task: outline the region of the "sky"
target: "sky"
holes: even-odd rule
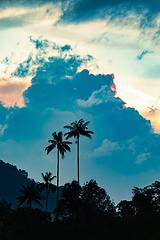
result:
[[[94,178],[100,186],[105,188],[107,192],[116,203],[124,199],[129,200],[132,196],[131,191],[134,186],[143,187],[155,181],[160,179],[160,59],[160,1],[138,0],[133,1],[123,0],[74,0],[43,0],[39,1],[33,0],[5,0],[0,3],[0,127],[0,158],[6,162],[16,165],[18,169],[24,169],[29,173],[29,177],[42,182],[41,173],[50,172],[56,175],[56,149],[47,156],[45,149],[54,132],[67,131],[62,127],[82,118],[86,121],[90,121],[88,129],[95,132],[91,139],[80,136],[80,180],[81,184]],[[60,160],[60,185],[77,178],[76,149],[75,139],[72,139],[71,153],[66,153],[65,158]]]

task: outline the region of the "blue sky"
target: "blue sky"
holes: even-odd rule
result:
[[[131,189],[135,186],[143,187],[159,179],[160,165],[160,99],[160,68],[159,47],[160,41],[159,30],[160,26],[159,1],[108,1],[104,0],[98,1],[83,0],[75,1],[32,1],[4,1],[1,5],[0,28],[1,49],[0,66],[0,142],[0,158],[29,172],[29,177],[41,182],[41,172],[50,171],[56,175],[56,150],[46,156],[45,148],[54,131],[64,131],[63,126],[81,118],[90,122],[89,127],[94,133],[91,140],[81,136],[80,148],[81,152],[80,163],[80,174],[81,184],[93,177],[99,185],[105,188],[112,198],[117,202],[123,199],[131,199]],[[76,147],[75,142],[73,138],[72,152],[66,154],[65,158],[61,160],[60,169],[60,183],[63,184],[77,178],[76,169]]]

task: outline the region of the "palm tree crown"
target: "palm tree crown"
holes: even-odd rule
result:
[[[52,173],[50,172],[46,172],[44,176],[44,173],[42,173],[42,177],[44,181],[44,183],[40,184],[42,188],[42,189],[47,188],[49,191],[50,193],[50,191],[53,192],[55,191],[55,185],[50,182],[55,178],[57,177],[55,176],[51,177],[52,175]]]
[[[41,207],[42,205],[39,200],[41,200],[45,198],[39,194],[41,194],[41,192],[40,188],[37,184],[33,183],[30,185],[29,186],[27,182],[26,185],[27,186],[21,185],[23,188],[23,189],[19,191],[24,195],[22,195],[16,198],[17,199],[19,200],[19,204],[18,207],[23,204],[23,203],[27,201],[26,205],[27,204],[31,209],[32,205],[32,202],[34,202],[40,205]]]
[[[68,136],[65,138],[68,139],[72,137],[79,138],[81,134],[82,135],[83,135],[89,138],[91,138],[91,134],[95,133],[86,129],[88,129],[87,125],[91,122],[89,121],[86,122],[82,119],[78,120],[80,121],[75,121],[73,122],[69,125],[64,126],[64,128],[66,128],[70,130],[70,131],[64,134],[64,136]]]
[[[47,155],[48,154],[57,146],[58,151],[59,151],[62,156],[63,157],[64,157],[64,153],[67,151],[65,150],[70,151],[71,151],[70,146],[69,148],[68,144],[72,144],[72,142],[66,141],[64,141],[62,140],[63,134],[64,133],[60,132],[57,134],[55,131],[52,135],[53,137],[53,141],[51,138],[49,141],[51,144],[44,149],[47,151]]]
[[[46,211],[47,213],[48,205],[48,194],[51,192],[55,192],[56,190],[56,186],[50,182],[57,176],[53,176],[52,178],[52,173],[50,172],[46,172],[45,175],[42,173],[42,177],[44,181],[44,183],[40,183],[39,185],[42,191],[43,191],[45,187],[46,193]]]

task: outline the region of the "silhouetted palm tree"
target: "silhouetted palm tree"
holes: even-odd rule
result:
[[[38,184],[34,183],[33,183],[29,185],[28,184],[27,182],[26,185],[27,186],[21,185],[23,188],[23,189],[19,191],[24,195],[22,195],[16,198],[17,199],[19,200],[19,204],[18,207],[24,203],[24,202],[28,202],[26,203],[29,207],[30,209],[29,213],[30,211],[30,240],[34,239],[32,238],[33,232],[32,234],[33,229],[32,222],[32,202],[34,202],[40,205],[41,207],[42,205],[39,200],[41,200],[45,199],[44,196],[39,195],[41,194],[41,190]]]
[[[21,185],[23,188],[23,189],[19,191],[24,195],[22,195],[16,198],[17,199],[19,200],[19,204],[18,207],[24,203],[24,202],[28,202],[26,203],[30,208],[31,209],[32,207],[32,202],[34,202],[40,205],[41,207],[42,205],[39,200],[41,200],[45,199],[44,196],[39,195],[41,194],[41,192],[40,188],[37,184],[33,183],[30,185],[29,186],[27,182],[26,185],[27,186]]]
[[[52,173],[50,172],[46,172],[45,175],[42,173],[42,177],[44,181],[44,183],[40,183],[39,185],[42,191],[43,191],[44,187],[46,190],[46,211],[47,213],[48,203],[48,194],[51,192],[55,192],[56,190],[56,186],[50,182],[57,176],[53,176],[52,178]]]
[[[73,122],[69,125],[64,126],[64,128],[66,128],[70,130],[70,131],[64,134],[64,136],[68,136],[65,138],[68,139],[72,137],[76,138],[77,139],[76,143],[77,141],[77,163],[78,185],[80,185],[79,174],[79,146],[80,148],[79,143],[80,145],[79,141],[80,135],[87,136],[85,137],[91,138],[91,134],[95,133],[91,131],[89,131],[87,125],[91,122],[89,121],[86,122],[82,119],[78,120],[80,121],[75,121]]]
[[[64,153],[67,151],[71,151],[70,147],[68,145],[73,143],[68,141],[63,141],[62,136],[63,138],[63,136],[62,132],[59,132],[58,135],[55,131],[52,135],[53,137],[53,141],[51,138],[49,141],[51,144],[44,149],[48,152],[46,153],[49,154],[56,146],[57,148],[57,221],[58,219],[58,202],[59,198],[58,194],[59,186],[59,154],[61,154],[62,158],[64,157]]]

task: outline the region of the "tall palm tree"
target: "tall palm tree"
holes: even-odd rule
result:
[[[32,206],[32,202],[34,202],[40,205],[41,207],[42,205],[39,200],[45,199],[44,197],[40,195],[41,193],[41,191],[38,185],[34,183],[33,183],[29,185],[28,184],[27,182],[26,185],[27,186],[21,185],[23,189],[19,191],[24,195],[22,195],[16,198],[17,199],[19,200],[19,204],[18,207],[24,203],[25,201],[26,203],[30,208],[31,210]]]
[[[57,176],[53,176],[52,178],[52,173],[50,172],[46,172],[45,175],[42,173],[42,177],[44,181],[44,183],[40,183],[39,185],[42,191],[43,191],[45,187],[46,195],[46,211],[47,213],[48,203],[48,194],[51,192],[55,192],[56,190],[56,186],[50,182]]]
[[[55,131],[52,135],[53,137],[53,141],[51,138],[49,141],[51,144],[44,149],[48,152],[46,153],[49,154],[56,146],[57,148],[57,221],[58,219],[58,210],[59,210],[58,205],[59,195],[58,197],[59,183],[59,155],[60,153],[63,159],[64,157],[64,153],[67,151],[71,151],[70,147],[68,145],[73,143],[68,141],[63,141],[63,134],[62,132],[58,132],[58,135]]]
[[[79,172],[79,156],[80,140],[80,135],[87,136],[85,137],[91,138],[91,134],[95,133],[91,131],[89,131],[87,125],[91,122],[89,121],[86,122],[82,119],[78,120],[80,121],[75,121],[73,122],[69,125],[64,126],[64,128],[66,128],[70,130],[70,131],[64,134],[64,136],[68,136],[65,138],[68,139],[72,137],[76,138],[77,148],[77,169],[78,181],[78,185],[80,185]],[[78,194],[79,196],[79,193]]]

